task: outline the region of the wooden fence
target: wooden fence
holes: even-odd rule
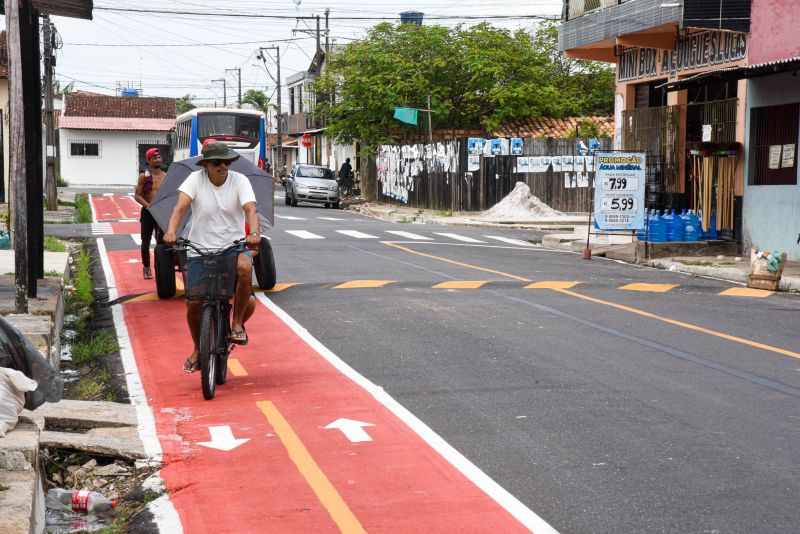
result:
[[[480,170],[468,172],[467,138],[433,143],[441,153],[452,155],[448,165],[423,156],[402,158],[400,169],[404,175],[400,180],[405,187],[403,199],[387,195],[386,177],[380,178],[379,165],[385,165],[380,158],[363,161],[361,167],[361,193],[367,200],[426,209],[461,211],[483,211],[492,207],[510,193],[518,182],[525,182],[530,188],[532,193],[551,207],[563,212],[588,212],[594,194],[593,183],[594,172],[589,173],[588,187],[565,187],[565,172],[554,172],[552,165],[544,172],[514,173],[518,156],[480,157]],[[579,156],[579,143],[589,144],[589,140],[544,138],[528,138],[523,140],[522,157],[541,156]],[[394,146],[398,151],[415,148],[420,155],[425,149],[425,144]],[[601,150],[612,149],[612,139],[600,139]]]

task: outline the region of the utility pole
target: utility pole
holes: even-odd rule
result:
[[[320,18],[318,14],[316,17],[316,49],[317,55],[321,50],[320,27]],[[318,69],[322,65],[316,65]]]
[[[277,168],[279,173],[282,168],[283,164],[282,137],[282,101],[281,96],[282,90],[281,81],[280,58],[280,46],[272,46],[270,47],[260,47],[257,59],[261,59],[266,69],[266,57],[264,53],[265,50],[274,50],[276,55],[277,77],[272,77],[267,68],[267,72],[276,84],[277,100],[277,122],[276,126],[277,140],[277,162],[281,167]]]
[[[53,99],[53,69],[55,62],[53,57],[55,36],[55,26],[51,23],[48,15],[43,15],[44,56],[45,82],[45,122],[46,134],[45,138],[46,152],[46,172],[45,183],[47,210],[52,211],[58,211],[57,196],[57,188],[55,172],[56,149],[55,142]]]
[[[19,0],[4,0],[5,15],[7,30],[7,40],[9,72],[10,173],[10,182],[13,193],[12,215],[14,236],[15,270],[15,313],[28,313],[28,250],[26,181],[24,117],[21,54]]]
[[[241,68],[234,68],[230,69],[226,69],[225,72],[233,71],[237,72],[238,76],[238,95],[237,108],[241,108],[242,98],[241,72]]]
[[[221,82],[223,85],[223,107],[227,107],[227,98],[226,89],[227,83],[226,85],[226,81],[223,77],[223,79],[216,79],[212,80],[211,79],[212,83]]]
[[[326,60],[329,52],[329,19],[330,9],[326,7],[325,14],[325,50]]]

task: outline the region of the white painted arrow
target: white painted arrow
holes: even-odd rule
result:
[[[230,426],[214,426],[209,428],[211,439],[211,441],[197,443],[199,445],[224,451],[230,451],[248,441],[251,438],[239,439],[235,439],[232,433]]]
[[[372,424],[344,418],[340,418],[324,427],[326,429],[337,429],[341,431],[350,442],[359,442],[372,441],[372,437],[362,428],[376,426]]]

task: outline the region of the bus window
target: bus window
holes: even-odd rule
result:
[[[247,141],[253,144],[251,148],[257,144],[259,140],[259,117],[252,115],[242,115],[215,113],[203,113],[198,115],[198,138],[202,142],[209,138],[213,138],[221,140],[230,139],[240,141]]]

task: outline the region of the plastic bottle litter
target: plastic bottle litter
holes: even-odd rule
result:
[[[76,514],[93,515],[100,517],[105,517],[112,516],[117,505],[117,501],[111,501],[101,494],[87,490],[74,490],[59,488],[53,488],[48,491],[46,502],[47,508],[52,510],[69,511]]]

